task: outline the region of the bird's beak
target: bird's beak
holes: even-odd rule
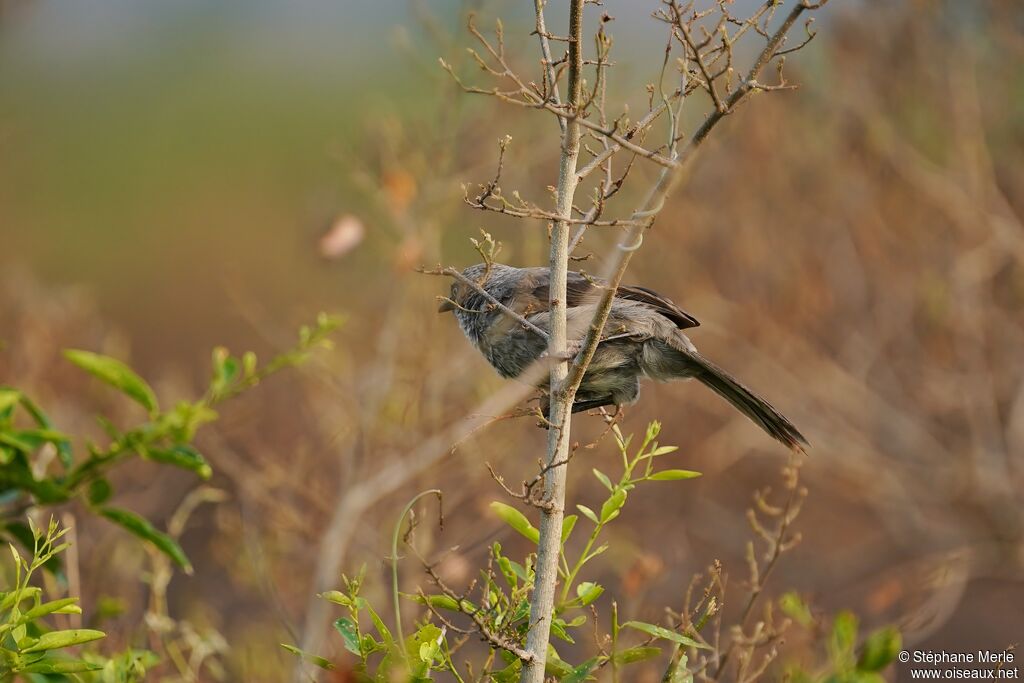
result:
[[[443,299],[438,309],[438,313],[443,313],[452,311],[456,308],[452,301],[448,299]]]

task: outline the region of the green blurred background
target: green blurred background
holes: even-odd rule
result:
[[[252,294],[276,311],[338,305],[346,276],[316,260],[315,242],[337,210],[359,208],[358,195],[345,184],[345,146],[358,136],[362,120],[415,103],[424,91],[395,54],[397,28],[409,17],[405,3],[92,2],[72,3],[5,3],[0,44],[0,101],[3,160],[0,183],[4,265],[27,264],[41,280],[64,283],[89,283],[103,312],[128,328],[146,362],[168,356],[178,360],[238,333],[224,291],[227,276],[235,272]]]

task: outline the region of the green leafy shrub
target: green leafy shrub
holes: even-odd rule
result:
[[[764,615],[747,630],[748,619],[778,558],[797,544],[800,536],[790,530],[806,493],[798,484],[797,464],[785,467],[784,503],[770,504],[767,489],[758,492],[748,518],[765,555],[759,561],[754,540],[747,547],[750,574],[744,611],[736,624],[722,624],[726,582],[719,562],[692,580],[682,611],[667,610],[666,622],[620,621],[618,604],[614,600],[603,619],[596,606],[607,588],[587,576],[595,560],[611,549],[604,535],[639,486],[674,485],[701,475],[693,470],[657,467],[660,458],[678,449],[658,443],[660,424],[653,421],[638,444],[611,425],[619,458],[614,476],[594,467],[592,473],[606,491],[600,506],[576,505],[576,513],[564,517],[559,558],[559,583],[551,629],[555,644],[549,646],[545,676],[550,680],[577,683],[610,676],[612,681],[633,680],[632,665],[661,663],[662,680],[668,683],[722,680],[754,681],[763,678],[778,655],[775,645],[793,623],[815,635],[823,631],[804,601],[793,591],[764,604]],[[360,592],[365,580],[365,568],[354,578],[343,576],[342,588],[319,596],[346,611],[333,623],[360,681],[433,681],[433,675],[462,682],[482,680],[510,683],[518,680],[529,654],[524,645],[529,626],[530,601],[535,582],[535,552],[514,560],[497,541],[490,546],[487,563],[469,589],[461,593],[445,583],[432,564],[418,554],[410,539],[416,524],[410,524],[404,538],[429,577],[432,590],[400,595],[397,586],[397,543],[407,513],[418,499],[437,490],[414,497],[398,520],[393,543],[393,577],[394,625],[389,627]],[[834,619],[826,647],[815,658],[824,662],[809,669],[790,664],[784,672],[791,680],[809,683],[875,683],[899,650],[899,633],[891,628],[875,631],[858,647],[856,617],[844,612]],[[520,509],[501,501],[491,502],[491,511],[517,533],[536,545],[540,531]],[[509,496],[536,507],[546,504],[535,489],[542,480],[543,472],[516,493],[496,477]],[[402,635],[400,600],[416,602],[425,610],[408,638]],[[455,663],[456,652],[471,638],[483,640],[487,654],[480,660]],[[335,669],[335,662],[285,643],[284,648],[321,669]],[[577,660],[564,655],[580,652],[587,639],[595,639],[598,647]],[[578,551],[571,551],[569,541],[582,532],[587,534]],[[774,615],[776,603],[783,618]]]
[[[328,336],[340,323],[339,319],[321,313],[314,326],[301,328],[296,346],[261,365],[251,351],[236,358],[220,346],[212,352],[212,373],[205,393],[197,399],[180,401],[171,408],[162,408],[149,384],[120,360],[85,351],[69,350],[64,353],[69,361],[144,407],[148,418],[127,430],[117,427],[107,417],[97,417],[108,438],[106,445],[87,443],[85,457],[74,458],[71,436],[57,430],[49,416],[24,392],[11,387],[0,387],[0,515],[3,535],[29,549],[32,533],[20,520],[22,512],[32,506],[60,505],[77,498],[95,513],[156,547],[187,573],[193,569],[179,543],[134,512],[107,504],[114,492],[107,476],[111,469],[132,457],[191,471],[204,480],[212,475],[211,467],[192,444],[198,428],[218,418],[215,406],[255,385],[278,370],[300,363],[312,350],[329,344]]]
[[[859,619],[850,611],[842,611],[834,617],[830,626],[820,625],[811,615],[811,611],[799,596],[791,592],[784,595],[779,601],[781,609],[802,627],[819,630],[827,634],[824,645],[824,663],[809,670],[796,665],[790,666],[787,674],[792,683],[882,683],[886,680],[880,673],[893,663],[902,648],[902,638],[900,632],[892,627],[886,627],[873,631],[859,644]]]
[[[11,681],[16,676],[28,681],[90,681],[96,683],[133,683],[144,680],[148,669],[157,663],[158,657],[150,651],[131,649],[110,659],[93,652],[77,652],[80,646],[105,638],[104,632],[93,629],[53,629],[48,623],[57,615],[82,614],[77,597],[68,597],[44,601],[41,588],[32,584],[32,580],[39,570],[57,558],[70,545],[62,540],[68,530],[60,527],[52,517],[45,530],[38,529],[29,519],[27,526],[32,536],[31,557],[25,558],[13,544],[9,544],[13,565],[13,585],[5,585],[0,594],[0,681]]]
[[[59,543],[67,530],[59,528],[52,518],[45,531],[38,530],[30,521],[28,526],[32,539],[31,558],[24,558],[13,544],[9,544],[14,566],[13,587],[0,593],[0,680],[11,680],[15,674],[69,674],[99,669],[99,665],[65,655],[61,651],[105,637],[103,632],[90,629],[51,630],[44,626],[44,620],[54,614],[81,614],[81,609],[74,597],[43,602],[41,589],[30,584],[36,572],[67,548],[67,543]]]
[[[45,411],[23,391],[13,387],[0,387],[0,536],[7,540],[14,560],[12,587],[0,594],[0,680],[11,680],[16,674],[26,680],[84,680],[99,683],[129,683],[142,680],[159,659],[156,653],[132,648],[110,659],[90,650],[71,657],[65,651],[104,638],[102,631],[87,629],[54,630],[45,623],[54,614],[82,613],[76,598],[69,597],[43,602],[40,588],[29,582],[41,568],[62,576],[59,554],[68,546],[61,540],[67,531],[52,521],[44,532],[22,519],[34,509],[59,506],[74,501],[147,543],[168,566],[155,565],[153,576],[168,582],[172,564],[190,574],[193,568],[176,538],[179,532],[165,533],[139,514],[110,504],[114,489],[108,477],[113,469],[134,458],[191,471],[202,480],[212,476],[212,468],[192,443],[199,427],[217,419],[216,406],[250,388],[277,371],[300,363],[314,350],[329,345],[329,334],[340,325],[340,319],[321,314],[314,325],[300,328],[297,345],[261,366],[252,352],[235,357],[222,347],[212,352],[212,373],[204,394],[193,400],[183,400],[171,407],[162,407],[150,385],[122,361],[87,351],[67,350],[64,358],[145,408],[146,418],[132,427],[120,428],[104,415],[97,418],[108,439],[103,445],[86,441],[84,455],[75,457],[72,436],[57,429]],[[30,560],[21,555],[18,544],[30,554]],[[166,633],[156,639],[166,646]]]
[[[481,572],[474,595],[461,594],[445,584],[428,562],[423,564],[437,592],[400,596],[425,606],[428,612],[413,634],[403,640],[395,637],[367,601],[359,595],[363,573],[352,579],[343,576],[344,590],[325,592],[321,597],[345,608],[348,614],[334,622],[347,650],[358,658],[355,670],[367,680],[431,680],[432,672],[446,672],[458,681],[465,681],[453,659],[449,633],[475,632],[490,645],[490,655],[482,665],[490,681],[517,681],[525,653],[522,644],[529,626],[529,600],[535,581],[533,552],[520,561],[508,557],[499,542],[490,546],[488,567]],[[610,547],[601,537],[606,528],[619,517],[631,493],[640,485],[690,479],[701,475],[691,470],[656,468],[657,459],[678,449],[673,446],[661,446],[657,440],[661,424],[651,423],[638,447],[616,427],[612,427],[622,466],[615,479],[595,468],[592,472],[608,492],[600,507],[577,506],[578,513],[564,517],[559,564],[561,585],[552,624],[552,634],[564,643],[574,644],[591,617],[593,604],[606,590],[601,584],[583,578],[584,570]],[[575,664],[564,660],[553,645],[547,662],[548,675],[566,683],[590,680],[595,672],[608,665],[614,669],[649,660],[677,648],[710,648],[684,631],[638,621],[620,622],[613,602],[608,651]],[[515,507],[496,501],[491,504],[492,512],[518,533],[536,545],[540,531]],[[334,668],[329,660],[284,644],[285,648],[321,668]],[[566,544],[583,525],[589,527],[585,543],[577,553],[570,552]],[[514,496],[539,505],[533,488],[541,481],[539,477]],[[673,662],[673,670],[686,666],[684,657]],[[471,622],[468,628],[456,624],[455,619]]]

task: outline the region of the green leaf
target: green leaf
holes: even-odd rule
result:
[[[793,590],[782,595],[779,600],[779,605],[784,614],[805,628],[809,626],[813,623],[813,617],[809,608],[802,598]]]
[[[613,658],[615,663],[620,665],[633,663],[643,661],[657,657],[661,655],[661,649],[656,647],[642,646],[638,646],[616,653]]]
[[[358,656],[362,656],[359,637],[358,627],[351,619],[343,617],[334,622],[334,626],[341,635],[343,639],[345,647],[348,651]]]
[[[9,411],[13,409],[21,399],[22,394],[19,390],[4,387],[0,389],[0,419],[6,419],[6,416],[9,415]]]
[[[39,502],[45,504],[52,504],[66,501],[69,497],[69,492],[53,479],[46,479],[36,480],[24,463],[10,463],[0,469],[0,487],[7,488],[16,487],[29,492],[34,495]]]
[[[0,602],[0,611],[5,611],[10,609],[15,606],[15,600],[17,597],[19,604],[29,599],[36,600],[41,594],[41,588],[30,586],[19,594],[17,591],[12,591],[5,594]],[[12,544],[10,547],[13,555],[16,551]]]
[[[632,628],[643,632],[661,639],[677,643],[684,646],[710,650],[712,648],[693,639],[669,629],[648,623],[636,621],[628,621],[621,626]]]
[[[98,478],[89,483],[87,495],[88,502],[92,505],[100,505],[106,502],[111,496],[113,491],[109,481],[104,478]]]
[[[421,662],[428,667],[432,664],[434,659],[440,648],[440,644],[436,642],[425,642],[420,645],[418,655]]]
[[[567,625],[563,618],[556,618],[552,621],[551,628],[551,634],[571,644],[575,644],[575,641],[566,629]]]
[[[41,604],[31,609],[23,614],[19,621],[22,623],[28,623],[54,613],[59,613],[63,614],[74,613],[81,614],[81,609],[77,606],[78,598],[71,597],[52,601]]]
[[[592,471],[594,475],[609,491],[613,491],[614,488],[610,480],[606,475],[596,468],[595,467]]]
[[[99,510],[100,514],[140,538],[149,542],[166,555],[188,574],[193,572],[192,566],[179,544],[169,536],[155,529],[150,522],[135,513],[119,508],[104,507]]]
[[[67,359],[79,367],[122,392],[143,406],[152,414],[158,412],[158,404],[154,393],[150,386],[130,368],[119,360],[105,356],[81,350],[65,350],[64,354]]]
[[[175,406],[174,410],[166,414],[164,419],[169,428],[175,440],[181,443],[187,443],[192,441],[198,428],[217,419],[218,413],[202,401],[192,403],[183,400]]]
[[[513,571],[520,580],[528,584],[532,582],[533,578],[533,568],[532,566],[528,569],[522,565],[510,559],[510,565]]]
[[[369,603],[362,601],[360,604],[361,608],[366,610],[385,645],[390,648],[394,642],[394,638],[389,630],[377,613],[370,607]]]
[[[570,536],[578,519],[578,515],[568,515],[563,520],[561,536],[561,542],[563,546]]]
[[[831,634],[828,643],[829,650],[833,665],[841,673],[848,671],[854,667],[853,652],[856,643],[859,624],[858,618],[852,613],[848,611],[838,613],[834,620]]]
[[[838,651],[849,651],[854,647],[857,636],[859,621],[857,617],[852,613],[848,611],[843,611],[836,616],[833,623],[832,639],[833,643]]]
[[[374,639],[372,635],[368,634],[364,634],[361,641],[360,645],[365,656],[367,656],[373,653],[386,650],[385,646]]]
[[[22,624],[15,627],[11,630],[11,637],[14,641],[17,648],[21,650],[37,643],[37,639],[28,636],[28,630],[26,625]],[[15,618],[20,617],[20,611],[14,610],[11,617]]]
[[[581,582],[577,587],[577,596],[581,601],[582,606],[588,605],[596,600],[604,592],[604,588],[598,584],[591,582]]]
[[[249,378],[253,376],[257,369],[257,357],[255,353],[251,351],[248,351],[243,354],[242,358],[243,374],[245,378]]]
[[[490,504],[491,509],[507,524],[523,536],[535,543],[539,542],[539,532],[520,511],[510,506],[500,502],[495,501]]]
[[[681,469],[668,469],[652,474],[648,479],[652,481],[669,481],[686,479],[690,479],[702,476],[702,473],[694,471]]]
[[[522,666],[520,659],[516,659],[510,663],[507,662],[507,658],[501,654],[505,651],[499,651],[499,656],[509,665],[502,669],[491,672],[490,677],[494,683],[517,683]]]
[[[900,633],[896,628],[888,627],[874,632],[868,636],[863,646],[858,662],[857,667],[859,671],[875,672],[880,671],[893,662],[902,648],[902,638]]]
[[[25,548],[30,551],[34,546],[34,537],[31,529],[26,525],[19,522],[10,522],[4,526],[4,532],[9,536],[14,538]],[[62,575],[63,564],[60,557],[54,555],[43,565],[45,569],[55,575]],[[1,604],[0,609],[5,609]]]
[[[28,412],[39,427],[52,432],[52,423],[46,414],[33,402],[26,396],[22,395],[20,402],[23,408]],[[73,460],[70,440],[65,439],[53,441],[56,447],[60,461],[65,468],[70,468]]]
[[[610,521],[616,517],[618,513],[625,503],[628,492],[621,488],[617,488],[602,506],[600,519],[603,524]]]
[[[559,657],[557,653],[553,647],[549,645],[548,654],[545,665],[545,672],[546,676],[554,675],[560,680],[566,676],[570,675],[573,671],[573,667]]]
[[[594,680],[590,674],[596,670],[607,657],[599,656],[587,660],[573,669],[570,673],[561,679],[561,683],[581,683],[588,680]]]
[[[586,506],[578,504],[576,507],[585,517],[595,524],[600,524],[599,520],[596,514],[593,510]]]
[[[428,595],[424,601],[424,598],[418,595],[410,595],[409,597],[421,603],[429,604],[432,608],[443,609],[450,611],[460,611],[459,606],[455,599],[445,595]],[[464,603],[472,608],[470,602],[466,601]]]
[[[694,683],[693,673],[687,668],[688,658],[685,654],[680,654],[677,661],[674,664],[668,677],[668,683]]]
[[[655,457],[667,454],[674,452],[678,450],[678,446],[662,446],[655,449],[650,453],[651,457]]]
[[[443,637],[443,633],[439,627],[434,624],[428,623],[422,626],[412,635],[407,639],[406,651],[412,661],[418,660],[422,665],[417,673],[424,674],[428,672],[430,667],[439,651]]]
[[[30,445],[35,449],[47,443],[51,443],[56,446],[60,444],[69,442],[69,437],[65,434],[49,428],[39,428],[35,429],[20,430],[13,433],[18,437],[17,438]]]
[[[102,665],[81,660],[58,660],[44,659],[44,660],[33,663],[19,669],[20,672],[26,673],[50,674],[55,675],[80,673],[92,671],[98,671],[104,668]]]
[[[230,356],[228,350],[224,347],[215,347],[212,352],[213,377],[210,384],[211,392],[215,395],[220,395],[234,380],[238,374],[239,366],[239,361],[235,358]]]
[[[336,667],[326,658],[308,653],[295,646],[281,643],[282,647],[292,653],[324,670],[332,670]]]
[[[319,594],[319,597],[334,603],[348,607],[352,606],[352,600],[345,594],[336,590],[330,590]]]
[[[23,559],[17,549],[14,545],[9,543],[8,546],[11,553],[14,564],[16,569],[26,565]],[[14,595],[19,595],[18,591],[11,594]]]
[[[200,453],[190,446],[183,444],[179,444],[167,449],[155,448],[148,448],[141,454],[147,459],[157,462],[174,466],[194,472],[204,480],[209,479],[212,474],[212,469]]]
[[[518,584],[517,576],[511,565],[511,560],[504,556],[497,556],[496,559],[499,568],[509,587],[515,589]]]
[[[8,446],[20,452],[28,454],[34,451],[36,446],[33,442],[23,438],[16,432],[0,432],[0,444]]]
[[[42,634],[34,644],[22,650],[23,654],[64,648],[100,639],[105,637],[105,633],[97,630],[87,629],[74,629],[70,630],[54,631]]]

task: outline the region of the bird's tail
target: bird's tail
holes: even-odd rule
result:
[[[807,440],[791,422],[768,402],[722,369],[695,351],[690,351],[687,355],[692,363],[691,368],[694,377],[725,399],[771,436],[793,450],[803,451],[803,447],[808,445]]]

